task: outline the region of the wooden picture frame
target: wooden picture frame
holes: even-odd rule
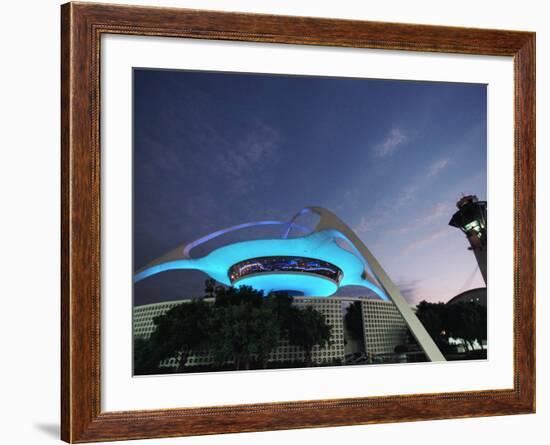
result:
[[[68,442],[85,442],[331,426],[530,413],[535,412],[535,33],[524,32],[310,18],[84,3],[68,3],[61,7],[61,150],[62,243],[61,248],[61,329],[61,438]],[[487,55],[513,56],[515,74],[514,275],[514,389],[288,402],[124,412],[102,412],[100,401],[100,230],[100,72],[101,38],[102,34],[118,34],[278,43]]]

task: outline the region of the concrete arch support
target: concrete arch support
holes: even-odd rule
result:
[[[393,282],[371,252],[353,231],[339,218],[333,213],[326,209],[319,207],[308,207],[309,210],[319,215],[320,219],[314,231],[334,230],[339,232],[345,236],[348,240],[357,250],[360,255],[364,260],[392,302],[393,302],[421,347],[430,361],[445,361],[445,358],[433,340],[412,310],[402,295],[399,289]]]

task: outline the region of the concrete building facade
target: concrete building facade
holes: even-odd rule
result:
[[[397,345],[407,344],[409,331],[405,322],[396,307],[390,302],[367,299],[361,302],[362,308],[365,349],[368,355],[382,355],[394,353],[394,350]]]
[[[312,360],[315,364],[339,362],[343,361],[345,355],[344,328],[342,312],[342,299],[336,298],[294,297],[294,305],[303,309],[307,307],[311,307],[324,315],[326,322],[331,328],[331,337],[329,345],[323,348],[315,346],[312,351]],[[304,360],[304,353],[302,349],[296,346],[290,345],[287,340],[281,340],[280,346],[270,354],[269,361],[279,362],[300,361]]]
[[[336,297],[294,297],[294,305],[300,308],[311,307],[324,315],[327,323],[331,328],[331,338],[329,344],[322,348],[315,346],[312,351],[312,361],[316,364],[338,364],[344,362],[346,354],[346,343],[353,341],[345,336],[344,318],[346,305],[357,300],[361,302],[363,321],[363,328],[365,339],[365,352],[370,355],[379,355],[390,354],[394,352],[395,346],[408,343],[408,327],[399,312],[392,302],[366,298]],[[153,318],[163,314],[176,305],[188,302],[191,300],[177,300],[134,307],[133,326],[134,338],[148,339],[154,331],[155,327]],[[289,344],[288,340],[282,338],[279,345],[269,356],[268,362],[296,362],[304,360],[304,352],[300,347]],[[209,351],[195,351],[189,355],[186,366],[199,366],[213,364],[213,359]],[[178,363],[178,358],[172,358],[161,363],[161,367],[176,367]],[[205,299],[213,304],[213,299]]]

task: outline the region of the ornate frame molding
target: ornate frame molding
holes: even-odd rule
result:
[[[61,171],[61,235],[61,330],[61,437],[69,443],[299,428],[527,413],[534,413],[535,407],[535,33],[524,32],[265,15],[69,2],[61,7]],[[100,165],[101,161],[99,139],[101,35],[105,33],[351,47],[509,56],[514,57],[515,77],[515,125],[514,350],[514,389],[498,390],[256,404],[217,407],[118,412],[102,412],[100,408]]]

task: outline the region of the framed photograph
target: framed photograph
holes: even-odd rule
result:
[[[62,6],[62,247],[62,439],[70,443],[529,413],[535,412],[535,33],[524,32],[68,2]]]

